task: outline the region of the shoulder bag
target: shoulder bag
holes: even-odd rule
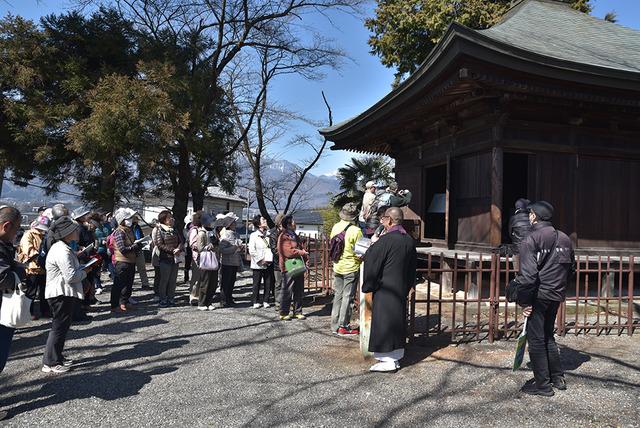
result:
[[[0,311],[0,324],[12,328],[17,328],[26,324],[31,320],[30,307],[32,302],[20,288],[21,282],[17,274],[14,273],[16,283],[13,293],[2,293],[2,305]]]

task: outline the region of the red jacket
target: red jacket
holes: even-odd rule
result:
[[[302,248],[297,236],[293,231],[283,231],[278,238],[277,250],[278,250],[280,270],[285,273],[285,263],[286,259],[298,258],[302,257],[306,261],[308,260],[308,256]]]

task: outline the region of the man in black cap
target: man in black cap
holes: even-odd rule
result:
[[[531,202],[527,199],[521,198],[516,201],[515,206],[515,212],[511,217],[509,223],[509,235],[514,247],[514,251],[513,252],[517,254],[517,246],[531,233],[531,224],[529,220],[529,214],[528,207]]]
[[[565,299],[567,280],[574,266],[574,253],[571,240],[566,234],[554,228],[551,222],[553,215],[553,206],[544,200],[528,205],[529,217],[532,228],[530,235],[523,240],[519,247],[520,259],[520,271],[516,278],[518,290],[537,290],[533,293],[518,293],[517,303],[525,307],[523,313],[527,318],[527,338],[529,346],[529,354],[534,376],[520,389],[524,393],[534,395],[550,396],[554,395],[553,387],[560,390],[567,389],[560,361],[560,354],[554,338],[554,324],[559,306]]]

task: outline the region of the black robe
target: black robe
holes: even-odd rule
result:
[[[384,235],[374,244],[369,248],[365,255],[362,292],[373,292],[372,307],[372,315],[370,337],[368,348],[370,352],[388,352],[405,347],[406,339],[406,320],[407,298],[410,289],[415,285],[416,271],[416,252],[414,239],[407,235],[394,231]]]

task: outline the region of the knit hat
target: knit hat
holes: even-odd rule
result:
[[[531,203],[531,201],[527,199],[521,198],[517,200],[515,204],[515,208],[518,210],[522,210],[527,208]]]
[[[359,211],[356,204],[351,202],[346,204],[345,204],[339,213],[339,217],[343,220],[348,221],[350,222],[355,220],[358,217]]]
[[[33,223],[36,223],[32,226],[37,229],[45,232],[49,230],[50,220],[49,218],[43,215],[38,217],[36,221]]]
[[[68,216],[62,216],[53,222],[49,231],[52,235],[55,240],[61,240],[75,231],[80,227],[79,224],[72,219]]]
[[[119,225],[123,223],[122,222],[128,219],[130,219],[136,215],[135,211],[129,208],[121,208],[117,209],[114,215],[116,221],[118,226]]]
[[[368,181],[365,186],[366,189],[370,189],[371,188],[376,187],[376,185],[375,181]]]
[[[542,221],[548,221],[552,219],[554,211],[554,207],[549,203],[545,201],[538,201],[528,205],[527,209],[531,212],[534,212],[537,218]]]
[[[282,222],[283,217],[284,219],[284,214],[282,213],[278,213],[275,217],[274,222],[276,227],[277,227],[281,226]]]

